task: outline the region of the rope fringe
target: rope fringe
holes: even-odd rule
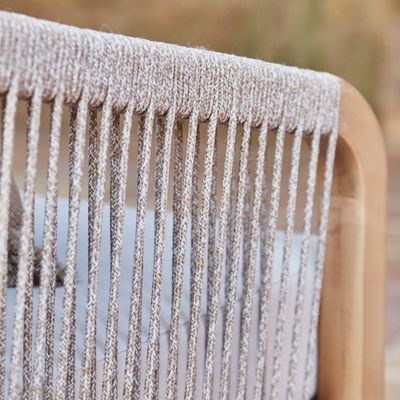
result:
[[[332,175],[338,129],[340,83],[334,76],[242,58],[73,28],[0,11],[0,90],[1,98],[0,145],[0,399],[120,399],[232,398],[309,399],[314,391],[317,332]],[[25,180],[22,202],[14,182],[14,140],[20,140],[16,120],[18,100],[28,101]],[[50,121],[45,202],[41,222],[35,182],[40,175],[40,126],[46,116]],[[68,160],[67,238],[63,248],[59,189],[64,155]],[[62,148],[64,105],[69,106],[68,148]],[[87,183],[87,233],[80,225]],[[61,248],[65,255],[62,288],[56,289],[60,271]],[[326,144],[327,148],[323,174],[317,175],[318,161]],[[87,258],[82,266],[82,240],[87,246]],[[50,114],[41,113],[43,102],[50,102]],[[303,227],[299,233],[295,222],[301,213]],[[40,246],[35,239],[42,225]],[[314,233],[313,222],[318,217],[318,229]],[[39,275],[39,288],[34,287]]]

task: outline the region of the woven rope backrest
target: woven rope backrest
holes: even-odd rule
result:
[[[0,229],[0,398],[57,399],[176,398],[281,398],[278,389],[284,380],[286,398],[309,398],[313,379],[320,294],[334,154],[337,136],[339,81],[334,76],[243,58],[68,27],[27,17],[0,12],[0,91],[2,95],[1,134]],[[7,275],[10,195],[15,157],[17,100],[27,102],[26,155],[19,248],[17,284],[13,314],[12,339],[7,336]],[[36,186],[43,118],[50,120],[39,293],[34,306],[33,279]],[[60,316],[56,312],[57,225],[59,180],[68,173],[68,233]],[[301,243],[295,300],[292,306],[293,324],[290,328],[290,357],[283,369],[282,356],[288,309],[288,284],[296,219],[301,218]],[[88,187],[87,298],[77,296],[77,270],[80,200]],[[274,322],[269,311],[277,232],[283,210],[284,250],[280,265],[278,311]],[[303,331],[310,239],[316,213],[318,248],[312,275],[312,302],[308,305],[309,331]],[[108,264],[108,304],[98,304],[98,285],[102,269],[101,246],[111,249]],[[102,369],[100,374],[96,354],[99,332],[98,309],[108,308]],[[126,206],[130,201],[136,207],[135,234],[127,243],[124,234]],[[191,277],[187,330],[182,331],[184,286],[186,276]],[[327,146],[321,190],[316,196],[317,171],[321,142]],[[168,316],[168,351],[160,356],[160,326],[163,314]],[[77,338],[77,314],[80,307],[85,309],[85,331],[79,358]],[[110,208],[110,243],[102,241],[108,187]],[[148,208],[154,209],[153,244],[144,239]],[[120,294],[122,268],[130,268],[131,292]],[[130,298],[129,318],[121,321],[119,305],[122,295]],[[146,306],[143,282],[146,269],[152,272],[150,300]],[[170,278],[166,278],[167,236],[172,235]],[[120,372],[119,335],[125,335],[124,370]],[[121,264],[124,245],[133,248],[129,266]],[[301,169],[302,148],[309,147],[306,166]],[[68,153],[68,172],[61,170],[60,159]],[[165,281],[171,283],[169,301],[164,301]],[[153,250],[151,266],[143,261],[150,246]],[[184,363],[179,356],[183,337],[186,342]],[[201,326],[203,298],[206,302],[205,324]],[[167,230],[168,212],[173,215],[172,231]],[[148,322],[143,320],[144,307],[150,308]],[[60,319],[60,336],[55,333],[55,320]],[[12,340],[11,352],[7,361],[6,343]],[[268,349],[272,349],[272,360],[267,367]],[[64,135],[68,134],[68,148],[62,145]],[[298,357],[304,342],[306,357]],[[269,343],[272,322],[274,327],[273,342]],[[134,180],[135,193],[126,190]],[[305,198],[299,211],[299,192]],[[45,103],[50,103],[49,114],[44,109]],[[288,166],[287,180],[282,171]]]

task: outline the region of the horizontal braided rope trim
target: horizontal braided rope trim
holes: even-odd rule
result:
[[[85,85],[88,91],[91,107],[100,106],[105,100],[106,94],[110,95],[114,110],[123,110],[130,100],[134,100],[134,112],[141,113],[152,103],[157,114],[165,114],[169,108],[174,107],[178,116],[187,117],[196,107],[201,120],[208,120],[214,107],[218,106],[218,122],[226,122],[233,108],[237,110],[238,122],[242,123],[250,117],[251,126],[259,126],[266,115],[271,128],[278,127],[283,116],[279,101],[283,95],[286,103],[285,125],[288,131],[295,130],[300,119],[304,119],[304,131],[310,132],[316,127],[317,114],[323,115],[322,133],[330,132],[336,124],[338,109],[339,80],[332,75],[278,65],[256,60],[203,50],[151,42],[146,40],[76,28],[12,13],[0,12],[0,92],[6,92],[15,73],[19,75],[19,97],[31,98],[35,86],[42,85],[44,99],[50,102],[60,91],[64,92],[66,103],[76,103]],[[321,102],[323,109],[316,112],[316,100],[323,90],[325,99]],[[305,94],[301,107],[295,107],[299,94]],[[267,99],[273,100],[267,109]]]

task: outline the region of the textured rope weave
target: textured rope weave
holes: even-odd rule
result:
[[[74,156],[71,161],[70,172],[69,217],[67,253],[67,257],[65,271],[63,307],[59,356],[58,363],[58,373],[55,394],[57,398],[65,398],[67,386],[68,362],[68,357],[70,350],[71,337],[73,337],[75,328],[74,319],[74,312],[75,294],[74,285],[76,281],[76,259],[79,210],[79,202],[81,191],[81,182],[83,166],[83,161],[85,141],[85,126],[87,115],[87,98],[86,91],[84,91],[78,105],[76,117],[76,129],[71,132],[73,136],[72,146]]]
[[[144,222],[147,197],[149,174],[150,151],[152,131],[152,127],[154,119],[154,112],[152,107],[147,111],[145,120],[141,119],[139,122],[138,153],[138,189],[136,227],[135,244],[134,267],[134,274],[132,284],[132,293],[130,307],[130,315],[128,331],[128,341],[125,370],[124,393],[124,397],[129,398],[139,398],[140,394],[140,374],[141,352],[141,339],[140,335],[141,325],[141,316],[143,273]]]
[[[335,76],[233,56],[70,27],[0,11],[0,93],[1,97],[0,203],[0,399],[151,399],[202,398],[309,399],[314,393],[317,330],[332,177],[338,127],[340,84]],[[61,245],[59,193],[64,177],[68,183],[68,220],[62,288],[56,290]],[[14,172],[15,140],[20,140],[17,102],[27,102],[26,131],[26,166],[23,174]],[[41,121],[49,119],[47,171],[40,171]],[[43,221],[38,220],[36,179],[41,174],[47,175]],[[80,214],[86,191],[87,184],[87,232],[82,230]],[[316,174],[321,154],[326,154],[323,174]],[[39,250],[36,241],[36,226],[44,226]],[[17,176],[25,176],[21,202]],[[87,246],[87,258],[82,269],[82,242]],[[298,260],[294,260],[296,239],[300,242]],[[64,121],[64,106],[69,108],[69,121]],[[50,103],[50,114],[45,113],[43,103]],[[303,219],[300,231],[295,224],[299,216]],[[65,172],[61,166],[65,157],[68,166]],[[314,233],[313,223],[318,217],[318,227]],[[317,242],[315,260],[311,248]],[[69,146],[63,148],[64,134]]]
[[[34,201],[36,169],[37,155],[37,150],[39,135],[39,129],[41,106],[41,94],[39,88],[34,94],[28,114],[28,128],[27,139],[28,145],[24,195],[22,219],[22,225],[20,233],[20,247],[18,267],[17,292],[15,318],[13,332],[13,341],[10,372],[10,378],[8,398],[13,399],[18,399],[19,395],[18,384],[18,372],[22,347],[25,336],[24,327],[25,318],[31,318],[31,315],[25,315],[26,311],[30,311],[30,307],[26,310],[26,296],[31,296],[30,289],[31,285],[32,263],[31,253],[32,249],[32,224]]]
[[[39,299],[39,306],[36,338],[36,344],[34,354],[34,368],[32,388],[32,397],[36,400],[40,399],[41,392],[45,377],[46,354],[48,350],[51,353],[48,361],[53,359],[52,343],[54,335],[53,329],[53,318],[48,319],[53,310],[52,307],[54,296],[54,290],[55,256],[53,247],[56,240],[57,194],[57,184],[58,160],[60,148],[60,138],[62,103],[62,94],[59,94],[56,98],[52,107],[51,117],[50,140],[50,147],[48,165],[48,173],[46,195],[46,206],[43,239],[43,252],[41,276]],[[46,332],[52,339],[47,343],[47,337]],[[53,374],[52,367],[49,376]]]
[[[173,212],[180,224],[174,230],[173,270],[172,271],[173,285],[172,304],[170,328],[167,383],[167,387],[166,398],[173,399],[176,395],[178,360],[179,334],[179,327],[183,289],[183,270],[185,258],[185,250],[186,232],[188,228],[188,214],[193,172],[197,132],[197,114],[193,113],[189,121],[188,143],[186,148],[185,165],[183,173],[182,190],[179,205],[179,209]],[[180,144],[181,127],[178,127],[177,138],[177,145]],[[179,180],[180,172],[177,165],[175,172],[175,180]],[[215,124],[210,125],[210,129],[215,129]]]
[[[2,168],[0,180],[0,210],[6,210],[0,214],[0,226],[4,227],[8,227],[9,221],[10,194],[12,157],[14,144],[14,137],[15,119],[18,81],[14,78],[8,92],[6,99],[6,104],[3,116],[3,120],[2,157]],[[7,277],[8,229],[0,229],[0,325],[0,368],[1,398],[4,398],[5,368],[5,345],[6,341],[5,332],[6,295]]]

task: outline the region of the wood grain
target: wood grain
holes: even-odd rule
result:
[[[333,192],[325,271],[322,294],[319,338],[318,399],[358,400],[378,400],[384,398],[384,307],[385,251],[386,166],[384,145],[382,133],[375,117],[368,105],[359,93],[343,80],[342,85],[338,149],[335,163]]]

